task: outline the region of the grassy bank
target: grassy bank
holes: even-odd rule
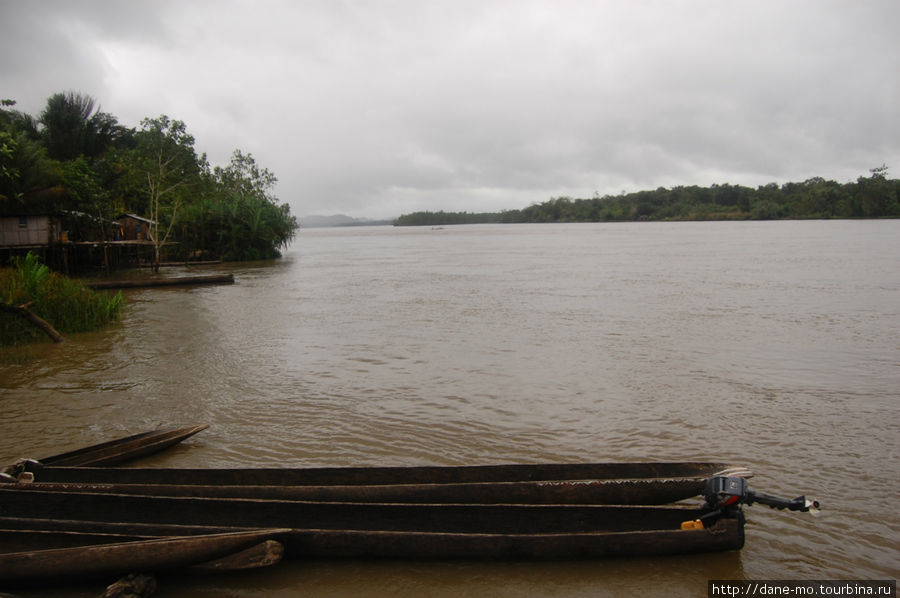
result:
[[[6,306],[26,306],[30,312],[49,323],[57,332],[64,334],[97,330],[121,317],[122,294],[109,295],[89,290],[80,283],[52,271],[40,262],[36,255],[29,253],[26,257],[14,260],[12,267],[0,268],[0,301]],[[0,345],[18,345],[46,339],[46,335],[26,319],[11,311],[0,310]]]

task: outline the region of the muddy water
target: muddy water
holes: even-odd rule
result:
[[[738,553],[685,557],[546,564],[291,562],[269,571],[223,577],[162,579],[162,596],[348,596],[524,596],[704,595],[709,578],[897,578],[900,571],[900,516],[896,515],[900,399],[900,227],[898,221],[465,226],[437,230],[393,227],[303,230],[285,258],[276,262],[214,267],[207,272],[234,272],[236,285],[130,291],[124,321],[105,332],[71,337],[66,344],[4,354],[0,370],[0,463],[26,455],[37,457],[154,427],[206,422],[212,427],[180,447],[144,464],[163,466],[474,464],[503,462],[721,459],[754,469],[753,487],[770,493],[815,495],[825,506],[819,518],[749,506],[746,548]]]

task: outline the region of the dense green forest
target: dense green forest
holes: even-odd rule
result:
[[[598,196],[588,199],[556,198],[518,210],[510,210],[494,213],[444,212],[418,212],[401,216],[394,221],[394,226],[490,223],[598,222],[654,220],[742,220],[900,217],[900,180],[888,178],[886,165],[871,170],[869,176],[861,176],[856,181],[843,184],[817,177],[800,183],[770,184],[755,188],[726,184],[708,187],[682,186],[610,196]]]
[[[229,260],[265,259],[279,256],[299,226],[288,205],[280,203],[273,193],[276,176],[256,163],[251,154],[235,150],[228,166],[210,166],[205,155],[196,152],[194,139],[183,122],[164,115],[143,119],[137,129],[124,126],[112,115],[95,109],[95,100],[85,95],[69,92],[51,95],[43,111],[36,117],[14,109],[15,101],[3,100],[0,109],[0,216],[59,215],[71,241],[97,241],[115,238],[114,219],[123,214],[133,214],[149,220],[158,260],[160,249],[181,257],[201,255]]]

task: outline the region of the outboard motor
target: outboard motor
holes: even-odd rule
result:
[[[782,498],[754,491],[749,488],[745,478],[725,476],[711,477],[707,482],[703,495],[706,501],[704,508],[710,511],[697,520],[682,522],[682,529],[703,529],[711,526],[722,517],[741,517],[739,506],[743,504],[751,505],[755,503],[765,504],[772,508],[783,510],[818,513],[820,502],[801,496],[791,499]]]
[[[709,508],[714,509],[741,503],[749,505],[756,503],[764,504],[774,508],[805,512],[814,511],[819,508],[819,502],[815,500],[808,500],[804,495],[793,499],[786,499],[754,491],[748,487],[746,478],[717,476],[709,479],[703,495]]]

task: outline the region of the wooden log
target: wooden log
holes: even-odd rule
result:
[[[143,598],[155,595],[157,588],[157,580],[152,576],[140,574],[129,574],[116,582],[108,586],[100,598]]]
[[[231,555],[206,563],[194,566],[193,569],[213,572],[242,570],[260,568],[275,565],[282,560],[284,553],[284,545],[274,540],[267,540],[261,543]]]
[[[48,337],[52,339],[54,343],[61,343],[65,340],[50,324],[35,314],[28,309],[28,304],[18,305],[18,306],[5,303],[0,303],[0,309],[7,312],[17,314],[24,318],[43,331]]]
[[[208,284],[230,284],[234,283],[234,277],[232,273],[225,275],[208,275],[166,278],[153,278],[129,280],[109,281],[100,281],[84,283],[87,287],[95,290],[129,288],[141,288],[167,286],[174,286]]]

